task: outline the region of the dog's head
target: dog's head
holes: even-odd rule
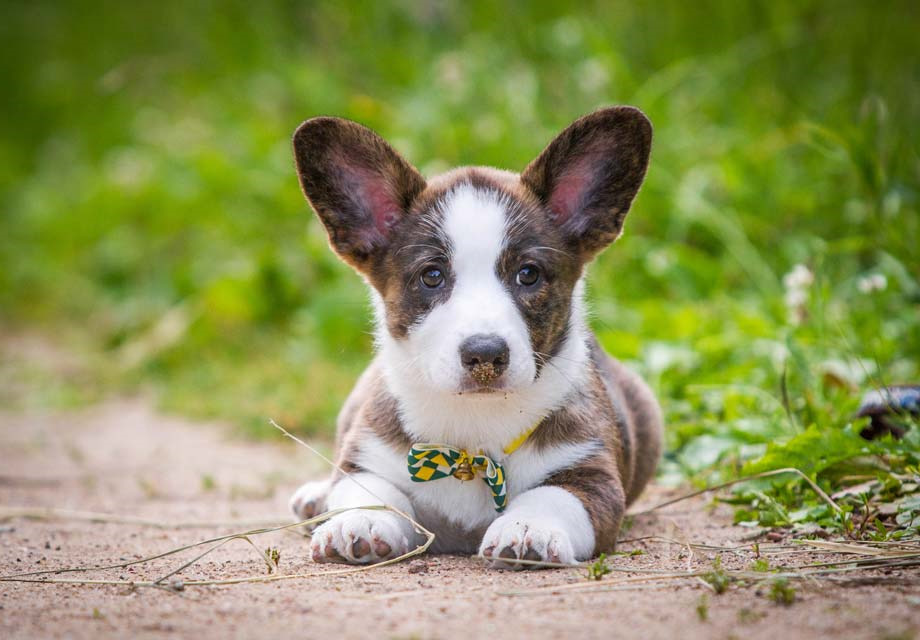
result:
[[[306,121],[294,133],[293,146],[302,189],[326,228],[334,251],[363,275],[377,293],[379,330],[398,362],[389,363],[430,391],[455,393],[514,392],[532,385],[545,365],[562,347],[570,330],[577,285],[585,264],[621,233],[623,221],[643,179],[648,161],[652,132],[650,122],[637,108],[612,107],[584,116],[565,129],[520,175],[486,168],[463,168],[427,181],[376,133],[354,122],[325,116]]]

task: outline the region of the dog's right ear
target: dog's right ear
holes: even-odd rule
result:
[[[423,177],[374,131],[354,122],[334,117],[317,117],[304,122],[293,134],[293,150],[302,190],[326,228],[332,248],[344,260],[360,271],[366,271],[374,257],[387,247],[392,229],[408,212],[413,201],[426,186]]]

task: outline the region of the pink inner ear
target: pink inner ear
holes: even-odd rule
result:
[[[588,188],[593,178],[593,174],[590,168],[590,162],[583,160],[560,177],[554,187],[548,203],[551,210],[555,215],[557,223],[566,223],[574,213],[582,207],[584,198]]]
[[[399,219],[401,215],[401,207],[388,180],[376,171],[362,167],[351,165],[346,168],[347,183],[354,192],[354,198],[359,208],[369,215],[376,231],[385,235]]]
[[[375,226],[382,234],[386,235],[391,227],[397,222],[400,216],[398,204],[384,181],[379,180],[368,183],[362,190],[364,202],[370,210]]]

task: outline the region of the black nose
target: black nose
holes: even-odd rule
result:
[[[476,379],[482,378],[486,381],[496,378],[502,374],[509,364],[509,347],[503,338],[494,334],[477,334],[466,339],[460,346],[460,358],[463,366],[471,372]]]

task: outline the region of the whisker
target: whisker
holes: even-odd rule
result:
[[[552,357],[548,356],[549,355],[538,351],[533,351],[534,355],[539,358],[541,365],[552,367],[568,384],[570,389],[574,389],[576,386],[574,382],[552,361]],[[568,359],[569,361],[575,362],[574,360]]]
[[[554,252],[559,253],[568,257],[572,257],[572,254],[564,250],[552,247],[544,246],[537,246],[530,249],[537,250],[541,250],[550,251]]]
[[[540,352],[535,351],[534,354],[542,357],[547,360],[554,359],[564,360],[570,362],[580,364],[584,361],[574,359],[559,355],[553,355],[547,354]]]
[[[568,384],[570,389],[575,389],[576,387],[575,383],[558,367],[554,363],[550,361],[546,361],[545,365],[553,368]]]

